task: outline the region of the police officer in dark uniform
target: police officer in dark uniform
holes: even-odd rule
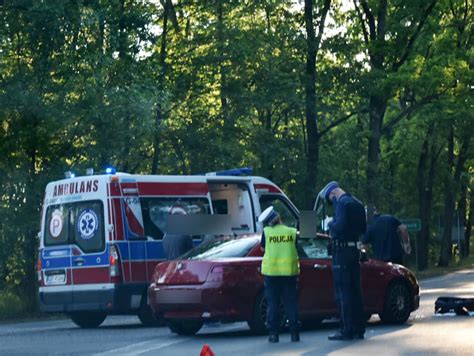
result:
[[[274,343],[279,342],[279,327],[280,329],[279,310],[280,300],[283,299],[286,315],[288,319],[292,342],[299,342],[297,295],[297,277],[299,273],[299,262],[296,245],[297,243],[297,230],[283,224],[279,215],[271,205],[259,216],[259,221],[265,225],[262,236],[261,243],[261,247],[264,252],[264,256],[262,260],[261,272],[264,276],[265,295],[267,302],[267,324],[269,331],[269,342]]]
[[[332,241],[332,261],[333,277],[336,301],[339,308],[341,321],[339,332],[328,337],[329,340],[351,340],[355,338],[364,339],[365,325],[360,279],[360,255],[358,247],[359,237],[366,232],[366,218],[364,206],[359,200],[342,190],[337,182],[333,181],[327,184],[325,188],[318,194],[333,205],[335,209],[334,219],[328,224]]]

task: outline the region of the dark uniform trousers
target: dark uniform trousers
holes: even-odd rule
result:
[[[345,247],[333,248],[333,274],[336,302],[340,312],[341,320],[341,333],[345,336],[350,336],[363,335],[365,331],[365,322],[361,289],[360,278],[360,259],[359,250],[355,247]]]
[[[280,327],[280,300],[283,300],[285,310],[289,323],[290,332],[298,332],[298,319],[297,296],[297,276],[264,276],[265,291],[265,295],[267,302],[267,324],[270,334],[278,334]]]

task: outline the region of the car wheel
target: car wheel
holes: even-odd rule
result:
[[[201,328],[203,324],[204,323],[200,320],[194,320],[190,319],[180,320],[173,319],[168,321],[168,325],[170,330],[175,333],[181,335],[193,335],[197,333]]]
[[[411,299],[410,292],[405,284],[397,282],[389,286],[386,295],[385,303],[383,312],[379,314],[380,319],[385,323],[399,324],[403,323],[407,321],[411,312]]]
[[[99,326],[105,320],[107,315],[102,312],[97,312],[86,311],[82,312],[74,312],[69,315],[72,321],[77,325],[82,328],[94,328]]]
[[[256,334],[263,334],[267,333],[266,319],[267,309],[267,302],[263,291],[257,296],[252,317],[253,318],[247,322],[252,332]],[[284,303],[280,302],[279,310],[280,316],[280,329],[283,329],[286,321],[286,317],[283,304]]]
[[[147,303],[145,298],[143,298],[142,304],[137,315],[138,318],[142,324],[143,325],[147,327],[164,326],[165,324],[164,320],[156,317],[155,316],[151,308]]]

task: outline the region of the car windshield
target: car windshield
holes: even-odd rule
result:
[[[179,258],[184,259],[191,259],[195,260],[206,259],[214,259],[236,257],[246,257],[259,240],[257,236],[252,237],[224,237],[208,242],[204,242]]]

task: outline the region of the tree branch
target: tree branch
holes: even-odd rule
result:
[[[362,14],[357,4],[356,0],[353,0],[353,3],[359,19],[360,21],[363,34],[364,38],[364,41],[367,46],[369,45],[369,41],[367,29],[366,29],[364,20],[362,16]]]
[[[377,34],[379,38],[383,40],[385,36],[385,24],[387,9],[387,0],[380,0],[379,4],[377,22]]]
[[[319,132],[319,137],[321,137],[327,133],[333,128],[343,123],[348,120],[355,115],[365,113],[369,111],[367,109],[363,109],[358,111],[353,112],[341,117],[338,119],[334,121],[329,125],[323,129]]]
[[[385,134],[391,130],[401,119],[410,115],[415,111],[427,104],[431,102],[435,99],[438,99],[444,92],[442,93],[438,93],[426,96],[419,101],[411,105],[398,114],[398,115],[384,126],[382,130],[383,134]]]
[[[325,1],[321,14],[321,16],[318,28],[318,33],[316,39],[316,56],[320,48],[321,41],[325,26],[325,21],[330,8],[331,0],[325,0]]]
[[[413,48],[413,46],[423,27],[429,15],[433,9],[437,2],[437,0],[433,0],[423,14],[421,18],[413,35],[409,39],[406,47],[403,54],[400,59],[393,64],[392,69],[395,72],[405,63],[409,56]]]
[[[362,0],[361,3],[362,7],[367,18],[370,32],[370,37],[373,42],[377,39],[377,34],[376,30],[375,19],[366,0]]]

